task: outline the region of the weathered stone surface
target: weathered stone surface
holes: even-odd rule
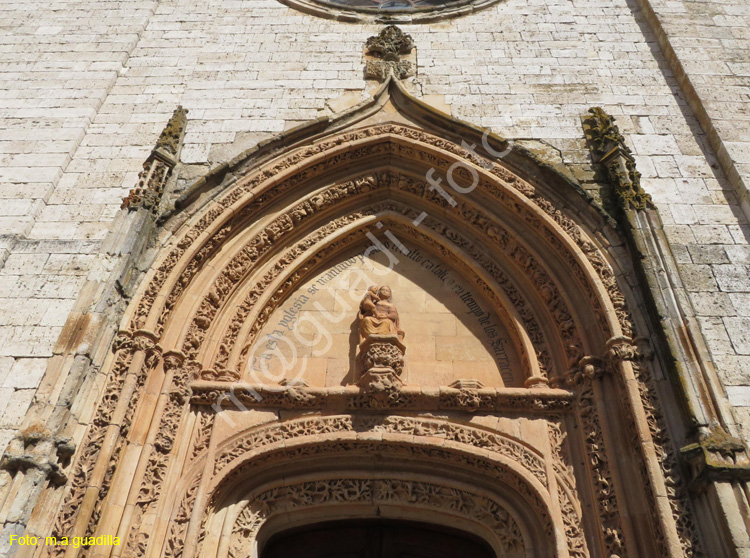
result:
[[[136,185],[142,166],[178,104],[190,110],[181,162],[193,166],[182,175],[178,195],[211,166],[225,163],[255,144],[300,124],[351,106],[368,97],[363,71],[363,44],[382,30],[382,25],[353,25],[297,12],[274,0],[257,4],[179,0],[169,5],[140,0],[133,2],[80,2],[71,4],[5,3],[0,10],[7,33],[0,39],[0,387],[0,453],[17,433],[34,399],[56,406],[90,390],[89,400],[76,402],[72,430],[79,439],[90,426],[104,377],[97,376],[128,299],[137,295],[141,271],[148,271],[150,258],[129,260],[150,242],[118,214],[121,199]],[[412,84],[423,100],[503,136],[545,148],[544,160],[583,182],[583,188],[601,197],[579,122],[590,106],[601,106],[613,116],[634,155],[642,186],[657,205],[679,267],[674,283],[686,289],[742,432],[748,435],[750,368],[750,232],[747,186],[750,182],[748,95],[750,88],[750,14],[744,1],[638,0],[639,10],[624,0],[603,3],[527,2],[507,0],[475,14],[433,23],[402,26],[417,46],[419,71]],[[409,322],[405,380],[441,386],[462,378],[476,378],[489,387],[502,385],[487,349],[442,298],[401,287],[414,296],[397,303]],[[335,347],[327,356],[310,356],[306,378],[312,386],[338,387],[351,368],[351,323],[331,332]],[[332,294],[320,299],[308,317],[339,311]],[[467,408],[483,400],[476,389],[449,394]],[[24,527],[10,522],[0,537],[0,555],[11,533],[21,533]],[[174,222],[162,230],[158,245],[178,230]],[[149,398],[159,391],[149,384]],[[14,509],[17,518],[29,510]]]

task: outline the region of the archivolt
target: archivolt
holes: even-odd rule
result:
[[[522,543],[533,557],[552,555],[551,549],[567,543],[558,533],[567,532],[571,556],[579,556],[574,550],[577,545],[585,545],[580,529],[580,510],[571,507],[570,500],[577,501],[573,479],[561,471],[564,465],[556,463],[550,478],[542,455],[522,441],[500,432],[428,418],[361,416],[343,415],[305,418],[253,427],[225,441],[215,449],[214,473],[205,488],[207,496],[202,500],[213,515],[230,506],[229,521],[234,526],[236,517],[249,514],[253,516],[252,525],[243,527],[256,534],[262,520],[273,511],[263,507],[268,498],[286,498],[286,484],[298,486],[296,508],[317,503],[315,493],[302,497],[303,485],[314,492],[314,485],[330,479],[351,483],[352,490],[367,488],[371,493],[352,497],[343,504],[361,503],[360,496],[381,505],[389,504],[371,491],[390,482],[402,483],[415,476],[436,487],[433,493],[437,499],[459,498],[453,507],[456,515],[493,517],[499,507],[513,519],[507,527],[517,522],[523,532]],[[184,476],[182,500],[170,530],[176,538],[183,536],[179,510],[193,509],[204,460],[198,460]],[[561,506],[570,512],[565,517],[566,525],[555,528],[549,506],[555,492]],[[261,508],[244,511],[252,493],[265,493],[266,500],[256,502]],[[474,487],[467,494],[466,509],[461,510],[461,481]],[[201,529],[216,530],[222,528],[209,518]],[[320,498],[318,505],[330,504],[333,491]],[[440,448],[434,445],[435,435],[446,440]],[[419,499],[400,503],[420,507]],[[325,469],[324,477],[311,472]],[[291,481],[296,475],[301,479],[297,484]],[[450,471],[449,478],[443,478],[443,471]],[[277,484],[283,479],[284,489]]]
[[[132,327],[153,328],[165,346],[181,345],[191,359],[199,355],[208,326],[214,321],[228,328],[225,332],[210,335],[219,347],[215,362],[204,362],[203,368],[223,368],[242,363],[234,343],[242,326],[238,313],[228,324],[217,318],[232,301],[246,314],[251,306],[260,318],[249,332],[252,337],[274,306],[284,300],[279,291],[262,311],[256,304],[267,289],[289,291],[284,281],[301,279],[300,270],[314,270],[315,258],[292,266],[292,260],[308,249],[334,248],[314,243],[311,235],[290,253],[280,254],[274,248],[281,237],[298,238],[318,223],[329,223],[335,214],[341,215],[340,227],[352,225],[352,210],[376,192],[402,198],[417,209],[423,206],[431,217],[422,223],[453,241],[450,251],[488,272],[503,288],[503,303],[496,306],[515,335],[520,354],[526,355],[533,376],[537,353],[543,369],[553,366],[562,374],[584,354],[602,353],[604,342],[629,324],[611,270],[579,228],[529,185],[496,164],[488,172],[471,162],[471,153],[453,144],[405,126],[383,125],[344,134],[299,151],[272,166],[248,174],[179,236],[175,246],[156,270],[131,321]],[[409,167],[414,174],[428,165],[442,173],[459,161],[479,177],[475,195],[459,197],[455,208],[423,182],[402,172],[383,181],[385,173],[376,169],[387,157],[390,168]],[[577,306],[575,317],[562,292],[583,291],[590,303]],[[275,206],[289,210],[271,221],[259,217],[260,210]],[[255,274],[255,284],[241,304],[234,293]],[[508,268],[516,270],[510,281],[486,254],[485,247]],[[204,299],[200,305],[190,304],[172,315],[179,300],[190,292],[188,299]],[[575,323],[590,323],[593,318],[599,327],[581,336]],[[513,323],[523,323],[535,346],[534,350],[513,325]],[[362,178],[341,182],[354,164]],[[163,329],[171,319],[182,325],[188,317],[192,326]],[[479,243],[456,232],[470,224],[469,232]],[[552,345],[556,358],[549,357],[549,338],[559,337]],[[539,321],[538,314],[546,307],[546,319]],[[415,231],[407,231],[412,237],[426,237]],[[400,210],[402,216],[417,217],[411,212]],[[508,308],[512,306],[519,316],[508,315]],[[464,183],[472,177],[464,169]],[[318,184],[335,184],[320,190]],[[547,324],[546,341],[541,324]],[[361,174],[372,166],[376,172]],[[496,206],[494,213],[481,210]]]
[[[197,311],[183,349],[189,357],[193,357],[204,336],[221,339],[216,359],[197,357],[211,367],[241,369],[245,362],[237,363],[237,340],[249,335],[242,347],[247,347],[272,311],[316,266],[351,244],[365,239],[364,232],[354,233],[369,226],[372,232],[378,232],[371,217],[380,217],[381,225],[386,221],[407,237],[448,259],[474,281],[495,305],[510,331],[516,331],[518,353],[528,355],[530,344],[522,338],[528,333],[544,368],[551,369],[547,339],[562,337],[556,360],[558,371],[576,362],[582,355],[583,345],[568,304],[547,270],[518,238],[495,217],[473,204],[460,200],[454,209],[463,222],[450,219],[450,212],[442,211],[448,203],[435,192],[431,197],[425,183],[405,175],[379,172],[357,180],[349,181],[316,191],[295,204],[248,240],[222,271],[223,284],[234,284],[241,275],[244,283],[254,284],[241,301],[238,294],[227,293],[221,303],[222,307],[237,308],[228,325],[213,319],[221,312],[214,302],[222,298],[216,290],[209,293]],[[269,235],[275,241],[297,232],[293,239],[301,239],[289,250],[277,253],[261,263],[263,253],[270,248]],[[319,212],[314,222],[324,221],[326,225],[301,238],[309,230],[304,221]],[[432,211],[417,229],[411,223],[420,216],[421,206]],[[392,200],[361,207],[372,199],[373,192]],[[224,328],[224,334],[204,332],[202,325],[214,323],[213,329]],[[475,270],[479,266],[490,279],[478,279]],[[532,284],[519,289],[517,281],[525,278]],[[252,281],[247,277],[251,268],[260,268]],[[544,312],[546,306],[546,320],[539,321],[534,313]],[[433,208],[421,201],[428,195]],[[503,269],[516,269],[510,278]],[[534,351],[526,362],[535,363]],[[525,331],[516,329],[515,323],[523,324]],[[543,332],[545,323],[555,324]],[[235,357],[229,357],[233,346]],[[488,282],[500,286],[490,288]]]

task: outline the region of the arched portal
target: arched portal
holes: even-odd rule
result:
[[[281,558],[285,556],[300,556],[307,553],[312,558],[322,558],[345,555],[366,558],[399,558],[406,556],[417,558],[446,558],[457,556],[468,558],[493,558],[496,554],[484,541],[465,532],[447,527],[415,522],[377,520],[351,521],[321,523],[281,532],[273,536],[262,549],[261,558]]]
[[[265,540],[287,529],[346,518],[421,521],[457,527],[485,541],[499,557],[689,556],[696,541],[692,524],[683,521],[688,504],[679,477],[664,479],[674,454],[660,423],[648,361],[643,356],[617,275],[620,242],[606,220],[570,183],[521,149],[499,158],[508,145],[425,107],[390,79],[372,100],[339,117],[295,130],[199,181],[169,222],[174,231],[130,306],[107,367],[108,378],[83,450],[76,458],[76,478],[56,523],[57,535],[96,535],[115,526],[123,548],[91,548],[89,556],[258,557]]]

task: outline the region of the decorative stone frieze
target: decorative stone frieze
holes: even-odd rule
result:
[[[560,412],[569,409],[574,395],[567,390],[543,388],[531,390],[520,388],[458,388],[448,387],[432,388],[404,385],[398,382],[391,385],[384,380],[382,385],[350,386],[328,388],[296,386],[286,387],[197,381],[190,384],[192,404],[222,407],[229,409],[237,408],[240,404],[247,408],[319,409],[324,410],[344,407],[349,409],[370,408],[362,402],[369,399],[370,390],[381,390],[394,396],[376,408],[423,410],[434,409],[473,412],[498,412],[527,410],[537,412]]]
[[[389,478],[360,479],[354,478],[325,480],[306,482],[268,490],[248,496],[249,501],[238,515],[231,532],[229,556],[239,557],[251,547],[260,528],[267,519],[275,515],[292,513],[308,507],[331,508],[336,506],[362,504],[397,508],[412,507],[443,510],[462,518],[477,522],[489,528],[496,539],[496,543],[505,558],[519,558],[527,556],[521,531],[513,517],[501,504],[485,496],[452,486],[443,486],[430,482]]]

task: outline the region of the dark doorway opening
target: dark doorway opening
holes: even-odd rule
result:
[[[278,533],[269,540],[262,552],[261,558],[496,558],[495,553],[487,543],[476,536],[454,529],[432,524],[404,521],[370,520],[320,522],[319,523]]]

